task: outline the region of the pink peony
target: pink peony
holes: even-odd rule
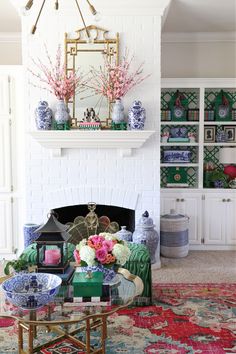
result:
[[[79,251],[75,249],[73,253],[75,261],[76,261],[76,263],[80,264],[81,260],[80,256]]]
[[[102,236],[97,235],[93,235],[89,237],[89,240],[93,242],[94,244],[101,243],[104,241],[104,237]]]
[[[102,263],[103,262],[105,261],[107,254],[107,249],[104,247],[101,248],[97,250],[96,251],[96,257],[98,261]]]
[[[107,252],[108,252],[112,251],[113,247],[113,241],[109,240],[104,240],[103,243],[103,248],[104,246],[107,250]]]

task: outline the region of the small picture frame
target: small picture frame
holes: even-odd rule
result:
[[[235,142],[236,140],[236,127],[234,126],[226,126],[225,125],[224,130],[226,137],[226,141],[229,142]]]
[[[215,142],[215,130],[216,132],[215,126],[205,126],[204,129],[204,142]]]

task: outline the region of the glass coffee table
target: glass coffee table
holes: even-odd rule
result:
[[[68,339],[75,343],[87,353],[105,353],[105,343],[107,336],[107,320],[108,316],[132,303],[136,297],[141,295],[143,291],[143,281],[137,276],[133,275],[127,270],[123,268],[119,268],[115,280],[110,286],[110,299],[109,303],[99,303],[91,305],[87,303],[64,302],[65,297],[62,291],[53,302],[43,308],[36,310],[23,310],[8,303],[5,300],[3,291],[0,294],[0,318],[10,318],[15,319],[18,325],[18,354],[29,354],[37,352],[60,340]],[[44,335],[43,342],[34,344],[39,328],[44,328],[48,334],[53,332],[54,336],[47,340]],[[91,331],[99,330],[99,339],[100,345],[95,347],[91,345]],[[83,336],[76,335],[84,332]]]

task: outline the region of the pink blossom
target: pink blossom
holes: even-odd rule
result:
[[[96,94],[100,94],[99,93],[108,98],[108,100],[112,102],[116,99],[124,97],[127,93],[132,88],[143,81],[147,76],[142,76],[143,70],[143,62],[136,70],[132,71],[131,68],[131,64],[134,58],[128,59],[127,52],[122,61],[118,64],[111,63],[108,59],[105,59],[105,66],[103,69],[101,66],[99,71],[92,67],[91,74],[91,78],[89,81],[89,85],[87,82],[85,85],[95,91]]]
[[[79,86],[83,86],[83,80],[82,75],[78,74],[78,70],[77,72],[72,71],[68,73],[66,73],[65,65],[62,61],[61,49],[59,45],[56,56],[56,60],[55,64],[53,64],[49,55],[47,49],[46,50],[47,57],[49,64],[48,68],[39,58],[37,62],[33,60],[34,65],[43,73],[41,74],[36,74],[30,70],[31,74],[38,80],[45,85],[44,89],[47,89],[50,93],[54,94],[57,98],[63,100],[67,102],[74,96],[76,90]]]
[[[96,257],[98,261],[102,263],[103,262],[105,261],[107,254],[107,249],[104,247],[101,248],[97,250],[96,251]]]

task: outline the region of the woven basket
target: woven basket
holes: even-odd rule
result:
[[[160,223],[160,251],[162,256],[170,258],[180,258],[188,256],[189,246],[188,229],[189,221],[189,217],[184,215],[177,214],[172,208],[169,214],[161,216]]]

